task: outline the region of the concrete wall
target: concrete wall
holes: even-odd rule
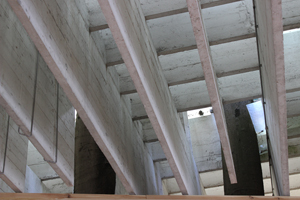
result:
[[[35,105],[32,136],[29,139],[46,160],[55,161],[56,145],[56,113],[57,87],[55,79],[45,62],[38,52],[21,23],[11,8],[8,1],[1,1],[0,7],[2,15],[0,16],[1,26],[0,30],[1,38],[0,56],[1,60],[1,72],[0,70],[1,82],[0,88],[1,92],[1,103],[14,121],[17,123],[16,127],[20,126],[24,134],[30,135],[31,128],[32,108],[34,99],[34,95],[36,68],[38,69],[37,77],[35,101]],[[58,96],[59,100],[58,117],[58,152],[57,163],[51,165],[55,170],[64,180],[68,185],[72,185],[73,180],[74,136],[74,119],[75,112],[73,107],[68,100],[64,92],[60,89]]]

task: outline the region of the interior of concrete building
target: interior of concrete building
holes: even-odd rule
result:
[[[124,195],[253,195],[276,196],[300,196],[300,0],[0,0],[0,193],[109,193]]]

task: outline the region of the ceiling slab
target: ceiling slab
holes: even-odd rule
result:
[[[287,122],[287,113],[286,96],[285,75],[284,54],[283,33],[282,6],[281,0],[268,0],[264,1],[255,1],[255,13],[256,22],[258,26],[257,31],[259,54],[261,65],[261,74],[263,93],[264,108],[266,120],[266,127],[267,133],[270,139],[268,142],[272,163],[272,170],[275,175],[273,180],[275,180],[275,194],[282,196],[289,196],[289,185],[288,162]]]

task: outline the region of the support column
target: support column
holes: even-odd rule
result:
[[[75,176],[74,193],[105,194],[115,194],[116,175],[106,158],[96,143],[88,130],[79,116],[77,115],[76,123],[75,138]]]
[[[264,195],[263,181],[259,151],[256,133],[246,106],[248,104],[252,102],[248,101],[242,102],[224,105],[225,114],[228,130],[234,163],[235,168],[237,177],[237,184],[231,184],[229,178],[223,155],[223,167],[224,189],[224,195]]]

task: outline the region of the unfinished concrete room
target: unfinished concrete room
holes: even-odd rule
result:
[[[262,199],[300,199],[300,0],[0,0],[0,199],[133,199],[235,199],[239,200]]]

